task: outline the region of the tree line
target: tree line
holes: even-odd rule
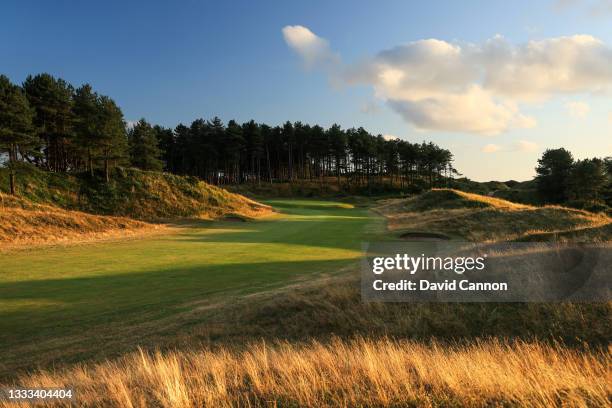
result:
[[[538,161],[536,181],[536,187],[541,199],[545,202],[559,204],[569,204],[574,206],[593,210],[593,206],[602,205],[612,206],[612,157],[574,160],[572,153],[563,148],[546,150]]]
[[[432,186],[441,184],[458,172],[452,167],[453,157],[451,152],[432,143],[412,143],[401,140],[387,140],[381,135],[373,135],[362,128],[343,129],[335,124],[326,129],[320,126],[288,122],[278,126],[257,123],[252,120],[241,124],[231,119],[226,125],[217,117],[208,120],[196,119],[188,126],[180,124],[173,129],[150,124],[144,119],[127,127],[122,111],[112,98],[95,92],[88,83],[77,88],[62,79],[44,73],[27,77],[21,86],[14,84],[4,75],[0,75],[0,151],[8,155],[8,166],[13,169],[16,162],[25,161],[52,172],[103,173],[108,182],[112,168],[119,166],[131,166],[145,170],[163,170],[178,174],[196,176],[212,184],[267,183],[307,180],[356,186],[388,185],[402,187],[413,185]],[[11,169],[11,190],[14,194],[14,171]]]

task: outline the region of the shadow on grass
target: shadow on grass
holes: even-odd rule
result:
[[[182,311],[192,302],[222,295],[227,296],[251,293],[275,287],[305,274],[330,273],[347,264],[347,260],[328,260],[324,261],[249,263],[243,263],[185,268],[167,268],[135,273],[104,276],[35,280],[4,283],[0,284],[0,298],[10,307],[0,311],[0,343],[5,351],[12,345],[28,343],[58,335],[69,335],[83,332],[102,324],[131,320],[135,322],[142,320],[163,318]],[[18,304],[17,310],[11,310],[11,302]]]

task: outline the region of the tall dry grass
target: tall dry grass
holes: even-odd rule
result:
[[[155,224],[139,221],[124,217],[108,216],[90,214],[78,211],[65,210],[51,205],[35,204],[28,200],[0,193],[0,251],[8,249],[27,247],[34,245],[65,243],[77,243],[102,239],[130,237],[153,233],[166,231],[167,227],[160,224]]]
[[[446,345],[434,342],[427,344],[422,342],[360,339],[345,341],[335,339],[328,343],[313,342],[305,345],[282,343],[271,345],[259,343],[237,353],[227,349],[161,353],[135,353],[117,361],[91,366],[83,366],[60,372],[43,372],[22,378],[17,382],[24,387],[75,387],[76,396],[72,403],[78,406],[141,407],[258,407],[295,406],[306,407],[479,406],[582,407],[609,406],[612,394],[611,357],[607,351],[577,351],[559,346],[525,342],[477,341],[469,345]],[[46,406],[61,406],[62,402],[48,402]],[[0,405],[9,408],[9,402]]]
[[[610,236],[606,234],[612,223],[612,219],[604,214],[595,214],[587,211],[557,206],[538,207],[514,203],[506,200],[469,193],[451,189],[434,189],[423,194],[407,199],[395,199],[383,201],[375,210],[386,218],[389,230],[394,231],[406,230],[436,232],[477,242],[541,239],[566,239],[576,241],[610,241]]]

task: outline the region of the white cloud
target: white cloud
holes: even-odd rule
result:
[[[291,49],[293,49],[303,60],[307,68],[320,67],[330,65],[336,65],[339,61],[339,57],[331,51],[328,41],[318,36],[304,26],[298,25],[293,26],[285,26],[282,31],[285,41]]]
[[[562,37],[533,41],[517,46],[498,35],[481,44],[463,43],[451,43],[436,39],[419,40],[385,50],[357,64],[337,68],[335,73],[350,85],[368,85],[373,87],[375,96],[385,102],[417,129],[460,132],[488,135],[495,135],[514,128],[528,128],[536,125],[536,120],[521,113],[521,105],[542,101],[559,94],[594,93],[606,92],[612,88],[612,49],[596,38],[586,35]],[[312,47],[318,51],[305,53],[298,51],[306,63],[322,59],[311,55],[331,55],[328,42]],[[294,37],[307,37],[306,43],[324,41],[303,26]],[[295,49],[300,41],[288,39],[287,26],[283,31],[288,44]]]
[[[595,93],[609,90],[612,83],[612,49],[599,40],[589,35],[576,35],[529,42],[519,47],[513,46],[501,37],[496,37],[486,42],[477,53],[484,70],[484,86],[500,95],[523,101],[541,100],[556,94],[565,93],[569,94],[585,92]]]
[[[570,101],[565,104],[565,107],[568,113],[571,117],[581,119],[586,117],[590,110],[589,105],[584,102],[578,101]]]
[[[388,141],[392,141],[398,139],[399,139],[399,137],[395,135],[389,134],[385,134],[384,133],[383,138]]]
[[[481,150],[482,152],[487,153],[493,153],[502,150],[502,148],[500,145],[494,144],[486,144]]]
[[[537,150],[538,146],[536,143],[524,140],[520,140],[506,146],[495,144],[488,144],[482,147],[481,151],[485,153],[508,152],[533,152]]]
[[[486,135],[495,135],[513,127],[519,127],[526,128],[535,126],[535,119],[520,114],[515,104],[510,102],[498,101],[488,92],[474,84],[463,92],[440,94],[421,99],[388,99],[388,104],[405,119],[419,129],[424,130],[458,131]]]
[[[129,129],[127,130],[134,128],[134,126],[140,121],[136,120],[127,120],[126,123],[126,129]]]
[[[611,122],[612,124],[612,111],[608,113],[608,118],[609,122]]]

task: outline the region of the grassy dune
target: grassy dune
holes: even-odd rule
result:
[[[50,243],[70,243],[130,236],[132,237],[167,230],[163,225],[152,224],[123,217],[105,216],[95,215],[77,211],[65,210],[51,205],[35,204],[27,200],[10,196],[0,193],[0,250],[12,248]]]
[[[424,231],[441,233],[477,242],[518,240],[563,238],[577,240],[606,241],[611,238],[607,233],[612,219],[604,214],[594,214],[586,211],[554,206],[537,207],[515,203],[501,199],[449,189],[435,189],[421,195],[408,199],[395,199],[384,202],[377,210],[388,219],[389,229],[393,231]]]
[[[186,177],[165,173],[118,168],[112,174],[111,180],[107,183],[100,175],[91,177],[87,174],[76,176],[42,171],[30,165],[22,165],[18,172],[17,189],[19,196],[33,203],[49,205],[68,210],[76,210],[101,215],[123,216],[135,219],[146,220],[174,219],[182,217],[208,219],[232,216],[251,218],[269,214],[269,207],[240,195],[206,183],[194,177]],[[0,193],[8,187],[8,169],[0,169]]]
[[[0,250],[18,246],[54,243],[78,243],[92,240],[142,235],[153,232],[168,231],[162,224],[135,220],[160,221],[174,221],[178,218],[216,219],[225,218],[238,220],[266,216],[272,212],[270,207],[247,198],[207,184],[197,179],[153,172],[146,172],[133,169],[117,169],[109,184],[89,175],[75,176],[45,172],[28,165],[21,165],[17,197],[0,192]],[[5,185],[1,180],[6,177],[6,169],[0,169],[0,187]]]

